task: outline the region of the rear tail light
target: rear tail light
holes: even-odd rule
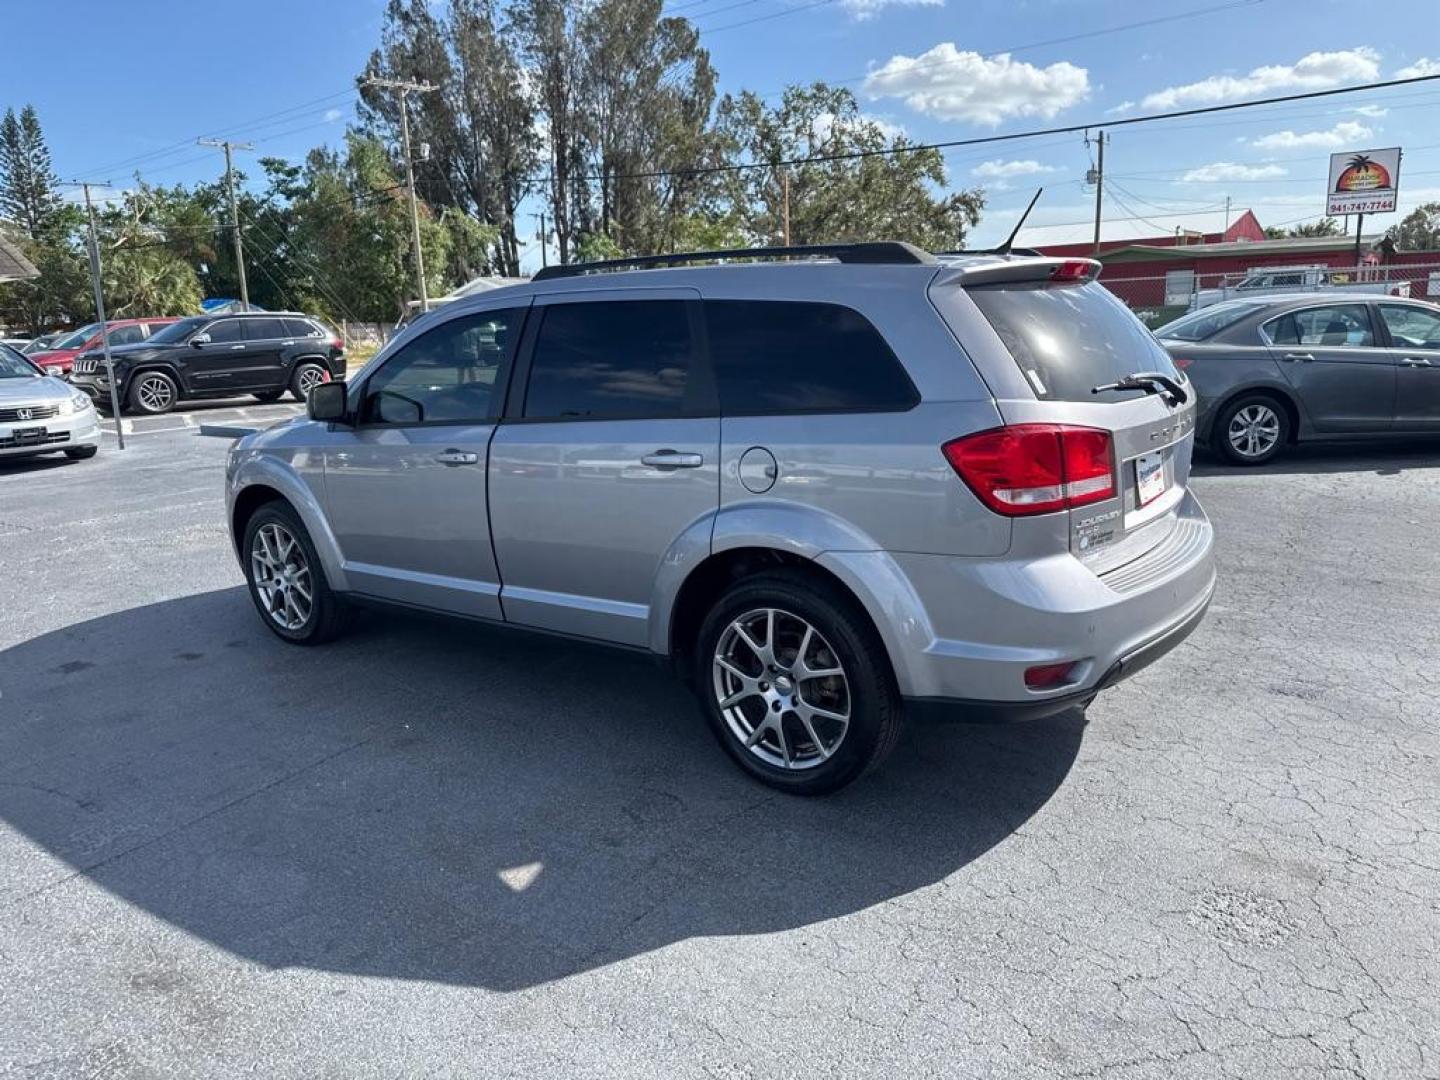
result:
[[[1051,273],[1050,278],[1051,283],[1082,283],[1090,280],[1101,270],[1101,264],[1097,261],[1089,259],[1066,260],[1058,264]]]
[[[331,338],[329,343],[332,348],[343,351],[344,343],[342,339],[337,335],[333,335]]]
[[[942,451],[950,465],[987,507],[1005,516],[1026,516],[1053,512],[1110,499],[1116,494],[1111,435],[1107,430],[1052,424],[1019,424],[980,432],[943,444]]]
[[[1173,362],[1176,367],[1181,370],[1188,369],[1194,362],[1192,358],[1180,358],[1173,358]]]

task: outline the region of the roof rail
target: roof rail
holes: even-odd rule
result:
[[[591,262],[548,266],[533,274],[532,281],[578,276],[596,272],[629,269],[644,269],[676,265],[743,259],[772,259],[828,257],[847,264],[934,264],[937,260],[929,253],[908,243],[896,241],[883,241],[845,244],[829,244],[750,248],[640,256]]]
[[[935,254],[943,256],[962,256],[995,255],[1005,254],[1019,256],[1043,256],[1042,252],[1034,248],[1022,247],[1014,247],[1003,253],[998,248],[980,249],[957,249],[941,251]]]

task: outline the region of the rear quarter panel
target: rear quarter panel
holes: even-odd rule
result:
[[[1308,430],[1308,420],[1302,403],[1298,401],[1293,389],[1284,377],[1270,350],[1263,346],[1215,344],[1166,344],[1173,358],[1190,360],[1185,371],[1197,393],[1198,407],[1196,430],[1197,440],[1203,444],[1209,444],[1217,412],[1221,405],[1243,392],[1262,389],[1295,404],[1300,418],[1302,431]]]

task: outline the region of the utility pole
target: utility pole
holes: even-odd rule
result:
[[[431,84],[388,79],[370,78],[367,84],[394,90],[399,92],[403,151],[411,215],[413,252],[421,314],[429,310],[418,218],[418,206],[415,188],[408,119],[408,94],[413,93],[426,93],[437,89]]]
[[[1356,216],[1357,220],[1355,247],[1355,263],[1357,272],[1355,280],[1359,280],[1359,268],[1361,264],[1362,256],[1362,235],[1364,214],[1359,212]]]
[[[243,255],[243,248],[236,196],[233,180],[232,149],[253,150],[254,146],[250,143],[240,143],[223,140],[201,138],[197,140],[199,145],[210,147],[223,148],[226,162],[226,183],[231,215],[231,223],[234,249],[237,268],[242,306],[245,310],[249,310],[248,288]]]
[[[790,207],[789,192],[790,188],[788,168],[782,174],[782,237],[784,246],[789,247],[791,242],[790,219]]]
[[[1222,241],[1224,240],[1229,228],[1231,209],[1231,198],[1228,194],[1225,198],[1224,229],[1222,233]]]
[[[97,318],[100,324],[112,415],[115,421],[119,449],[125,449],[122,418],[116,383],[103,298],[101,257],[95,215],[90,193],[91,186],[109,187],[109,183],[78,182],[83,189],[89,229],[89,259]]]
[[[540,250],[542,261],[542,268],[547,267],[548,263],[546,249],[547,234],[546,233],[546,215],[543,211],[538,214],[539,220],[539,232]]]
[[[1100,251],[1104,172],[1104,155],[1105,145],[1108,139],[1103,130],[1098,133],[1098,157],[1096,170],[1092,170],[1096,187],[1093,251],[1094,257],[1098,258]]]

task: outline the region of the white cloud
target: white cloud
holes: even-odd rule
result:
[[[1287,169],[1278,165],[1249,165],[1221,161],[1187,171],[1180,179],[1184,182],[1216,182],[1230,180],[1247,180],[1273,178],[1287,175]]]
[[[1381,118],[1386,116],[1389,112],[1388,108],[1372,105],[1363,105],[1350,107],[1350,112],[1370,118]]]
[[[1106,110],[1106,115],[1119,115],[1127,113],[1135,109],[1137,102],[1130,100],[1126,100]]]
[[[1348,83],[1372,80],[1379,74],[1379,53],[1364,46],[1346,50],[1309,53],[1293,64],[1260,66],[1241,76],[1215,75],[1196,82],[1167,88],[1147,95],[1141,102],[1148,109],[1173,109],[1181,106],[1211,104],[1291,91],[1323,89]]]
[[[842,0],[842,5],[856,21],[864,21],[873,18],[882,10],[891,6],[944,6],[945,0]]]
[[[1016,177],[1054,172],[1054,168],[1030,159],[1024,160],[993,160],[984,162],[971,170],[972,175],[978,178],[998,181]]]
[[[918,57],[896,55],[868,75],[863,89],[873,97],[899,97],[915,110],[944,120],[962,120],[994,126],[1008,118],[1029,116],[1052,117],[1089,96],[1090,86],[1086,69],[1061,61],[1042,68],[1012,59],[1007,53],[987,58],[975,52],[958,50],[952,42],[942,42]]]
[[[905,128],[882,117],[861,112],[853,121],[859,125],[874,125],[888,141],[905,134]],[[813,137],[817,143],[825,143],[830,137],[836,123],[836,116],[828,111],[815,116],[812,125]]]
[[[1434,59],[1423,57],[1413,63],[1394,72],[1394,77],[1398,79],[1414,78],[1432,75],[1440,75],[1440,59]]]
[[[1319,131],[1297,132],[1288,129],[1263,136],[1252,141],[1252,145],[1261,149],[1334,149],[1369,138],[1375,132],[1372,128],[1356,121],[1347,120],[1338,122],[1332,129]]]
[[[341,110],[337,108],[330,108],[325,111],[323,118],[325,122],[333,122],[341,118],[343,114]]]

